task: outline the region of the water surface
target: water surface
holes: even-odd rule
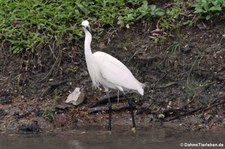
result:
[[[111,132],[111,134],[105,131],[89,130],[88,131],[82,130],[77,130],[60,133],[54,134],[25,135],[12,134],[8,135],[4,134],[0,135],[0,149],[107,149],[119,149],[117,148],[126,149],[147,149],[151,148],[158,149],[162,148],[164,149],[171,148],[175,149],[182,148],[187,148],[183,146],[191,145],[195,145],[214,144],[223,145],[223,147],[216,147],[219,148],[225,148],[225,131],[221,131],[191,132],[187,132],[169,129],[149,128],[139,129],[134,133],[129,130],[115,130]],[[212,147],[206,147],[209,148],[214,148]]]

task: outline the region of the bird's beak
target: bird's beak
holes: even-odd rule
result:
[[[88,26],[84,27],[91,33],[90,27]]]
[[[91,33],[90,27],[88,26],[86,26],[82,25],[82,27]]]

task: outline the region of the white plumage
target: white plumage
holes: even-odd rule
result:
[[[85,40],[84,45],[85,53],[85,57],[87,65],[88,71],[94,86],[97,87],[101,84],[103,86],[106,92],[108,97],[109,115],[109,130],[111,130],[111,119],[112,107],[109,95],[109,89],[113,89],[121,91],[128,100],[129,107],[130,107],[133,125],[134,131],[136,126],[135,124],[133,108],[131,99],[130,99],[125,95],[125,91],[128,90],[132,90],[137,92],[141,95],[144,95],[144,84],[140,83],[133,75],[129,69],[121,62],[117,59],[110,55],[106,53],[98,51],[99,52],[92,53],[90,45],[91,45],[92,37],[89,22],[86,20],[82,22],[82,24],[85,34]]]
[[[119,90],[123,92],[127,90],[131,90],[136,91],[141,95],[144,95],[144,89],[143,91],[144,84],[140,83],[133,75],[129,69],[121,62],[117,59],[110,55],[106,53],[98,51],[99,52],[92,53],[90,46],[92,38],[92,36],[90,32],[90,29],[89,22],[86,20],[82,22],[82,25],[84,29],[85,35],[85,46],[84,44],[85,50],[85,56],[88,69],[88,71],[92,80],[94,86],[97,87],[101,84],[107,92],[110,89],[114,89]]]

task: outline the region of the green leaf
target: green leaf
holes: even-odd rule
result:
[[[213,11],[221,11],[223,9],[221,7],[217,5],[218,6],[213,6],[208,10]]]
[[[162,11],[157,11],[156,15],[157,13],[157,16],[163,16],[165,13]]]
[[[198,7],[196,7],[194,13],[204,13],[205,12],[202,8]]]

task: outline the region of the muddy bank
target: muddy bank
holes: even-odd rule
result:
[[[116,57],[127,65],[139,80],[146,83],[145,94],[143,97],[133,94],[128,95],[135,100],[135,117],[138,127],[146,127],[154,125],[161,127],[165,127],[180,128],[188,130],[206,130],[211,129],[224,128],[225,124],[225,88],[225,70],[224,66],[225,60],[225,31],[224,20],[219,23],[211,24],[205,23],[206,28],[199,28],[198,25],[191,27],[184,27],[171,32],[165,32],[163,31],[155,32],[152,24],[146,27],[140,25],[127,30],[118,30],[112,36],[93,41],[93,51],[98,50],[104,51]],[[87,72],[83,50],[82,46],[66,45],[59,47],[53,44],[35,53],[26,53],[19,55],[13,55],[8,51],[7,44],[1,44],[0,63],[1,67],[0,72],[0,131],[33,132],[37,132],[50,131],[58,129],[64,130],[73,129],[84,127],[96,126],[100,129],[106,129],[107,125],[107,111],[91,111],[90,107],[98,101],[104,94],[103,92],[92,88],[90,79]],[[131,121],[129,111],[127,108],[127,102],[121,99],[119,103],[117,101],[113,103],[113,125],[131,127]],[[85,95],[84,103],[78,106],[69,105],[64,103],[69,93],[77,87],[81,87]],[[83,41],[75,44],[83,45]],[[107,106],[103,103],[102,107]],[[117,94],[113,92],[110,94]]]

